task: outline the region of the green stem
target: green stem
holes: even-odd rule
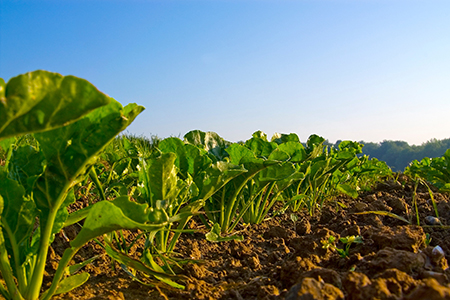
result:
[[[248,223],[252,223],[254,214],[255,214],[255,205],[254,200],[252,196],[253,195],[254,185],[255,185],[253,180],[252,179],[249,183],[249,191],[248,191],[250,199],[248,200],[252,202],[252,203],[249,208],[247,214],[249,215],[248,222]],[[245,206],[245,201],[242,201],[242,206]]]
[[[99,180],[96,172],[94,166],[91,166],[89,173],[89,176],[91,179],[95,184],[100,193],[102,200],[106,201],[107,199],[103,189],[102,185]]]
[[[236,205],[235,204],[237,198],[241,191],[245,186],[247,184],[248,180],[250,180],[260,171],[264,169],[261,169],[256,172],[248,177],[247,179],[242,182],[240,186],[236,189],[227,206],[226,209],[225,217],[222,223],[221,229],[221,233],[227,233],[228,231],[228,226],[229,226],[231,222],[231,218],[232,212],[236,209],[234,209]]]
[[[225,215],[225,198],[226,192],[225,185],[222,190],[222,194],[220,200],[221,201],[220,206],[220,215],[219,222],[221,226],[222,229],[224,225]]]
[[[173,252],[173,251],[178,240],[181,234],[181,231],[176,231],[178,232],[175,232],[167,249],[167,250],[169,253]],[[179,222],[179,224],[177,227],[177,229],[183,230],[186,225],[191,218],[193,216],[191,216]]]
[[[53,278],[50,288],[42,295],[42,300],[47,300],[51,298],[54,294],[64,274],[65,269],[74,256],[78,251],[81,247],[75,248],[77,247],[72,247],[65,250],[63,256],[60,261],[58,265],[58,267]],[[34,299],[38,299],[36,298],[31,298]]]
[[[256,224],[258,224],[262,222],[262,220],[267,214],[270,209],[276,201],[278,197],[280,194],[280,192],[279,192],[274,195],[273,196],[272,201],[266,206],[265,204],[261,209],[260,207],[258,215],[256,219]],[[268,201],[269,196],[272,192],[274,187],[275,187],[276,182],[273,182],[269,187],[266,192],[263,203],[267,203]]]
[[[23,293],[25,292],[27,285],[27,278],[22,267],[21,267],[19,259],[20,259],[20,251],[14,234],[8,224],[2,224],[2,226],[10,240],[10,242],[12,250],[12,256],[14,260],[14,263],[17,274],[17,280],[19,287],[20,292]]]
[[[18,300],[23,300],[23,298],[19,291],[17,286],[16,286],[12,272],[11,266],[10,266],[8,254],[5,246],[5,242],[3,234],[0,227],[0,271],[3,278],[5,282],[10,295],[11,299]]]
[[[157,247],[156,247],[160,252],[165,253],[166,251],[166,241],[165,237],[166,233],[164,230],[161,230],[157,232]],[[167,234],[169,232],[168,230]]]
[[[48,252],[54,223],[59,206],[50,209],[47,220],[41,232],[41,237],[39,243],[39,249],[36,263],[30,283],[25,294],[26,298],[31,300],[38,299],[40,291],[41,286],[43,282],[43,279],[47,257]],[[56,202],[59,203],[59,201]]]
[[[269,198],[276,184],[276,181],[274,181],[270,183],[265,190],[264,197],[258,204],[257,206],[258,216],[262,210],[263,212],[265,208]]]

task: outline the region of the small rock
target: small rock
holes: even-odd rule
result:
[[[442,225],[441,221],[437,218],[432,216],[429,216],[425,217],[425,222],[429,225]]]
[[[445,255],[445,254],[443,250],[440,246],[435,246],[432,251],[431,254],[431,258],[433,262],[438,263]]]

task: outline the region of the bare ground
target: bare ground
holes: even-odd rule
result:
[[[406,179],[404,183],[389,181],[379,185],[374,191],[362,193],[356,200],[342,196],[330,202],[313,218],[304,212],[298,213],[298,220],[294,224],[288,212],[259,224],[238,229],[245,238],[242,242],[211,243],[206,240],[204,227],[191,224],[199,232],[182,235],[175,251],[185,258],[200,260],[200,263],[185,264],[179,273],[187,277],[184,290],[145,286],[131,279],[117,263],[113,263],[105,254],[84,269],[92,275],[86,284],[68,293],[54,298],[59,299],[279,299],[415,299],[450,299],[450,270],[447,263],[450,252],[450,235],[447,227],[429,225],[435,215],[430,195],[424,188],[418,190],[417,199],[421,226],[411,225],[392,217],[373,214],[358,215],[354,213],[369,211],[388,211],[417,223],[412,199],[414,191]],[[335,250],[323,248],[321,242],[331,236],[338,237],[361,235],[364,244],[352,244],[348,257],[343,258]],[[442,225],[450,224],[450,199],[448,195],[434,192],[434,196]],[[47,271],[51,274],[69,241],[59,235],[53,244]],[[90,242],[77,256],[76,260],[83,260],[104,252],[99,245]],[[72,238],[77,233],[75,229],[66,231],[66,236]],[[335,245],[340,248],[346,246],[339,242]],[[444,257],[440,253],[436,246],[441,247]]]

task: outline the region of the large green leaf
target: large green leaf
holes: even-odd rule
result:
[[[236,165],[239,165],[249,163],[262,164],[264,160],[256,157],[253,151],[246,147],[239,144],[233,144],[226,149],[230,157],[230,162]]]
[[[241,166],[238,166],[230,163],[224,162],[217,162],[209,167],[203,174],[202,180],[197,180],[196,183],[200,193],[197,199],[207,199],[210,197],[231,180],[236,177],[247,172],[247,170]]]
[[[267,168],[258,173],[258,174],[259,175],[254,178],[256,181],[262,182],[266,182],[279,181],[287,178],[291,176],[295,173],[297,172],[297,170],[293,164],[289,162],[285,162],[283,163],[274,165]]]
[[[166,153],[170,152],[174,153],[178,156],[175,161],[175,164],[184,178],[187,178],[189,173],[193,178],[200,172],[204,171],[211,165],[212,161],[207,155],[207,151],[193,144],[186,143],[177,138],[171,137],[165,139],[159,143],[159,148],[161,152]]]
[[[47,160],[48,165],[43,176],[38,179],[37,184],[37,190],[35,194],[36,202],[37,206],[43,211],[55,206],[59,207],[65,198],[60,196],[81,180],[80,176],[86,172],[90,164],[94,163],[96,157],[103,148],[118,134],[130,124],[134,119],[144,108],[135,104],[130,104],[124,108],[116,101],[112,99],[110,103],[91,112],[83,118],[72,124],[52,130],[35,134],[36,139],[39,141],[41,148]]]
[[[295,143],[300,144],[300,140],[297,134],[293,133],[289,134],[285,134],[275,133],[272,138],[271,141],[276,143],[279,144],[291,142]]]
[[[174,163],[177,157],[176,154],[170,152],[168,153],[164,153],[159,157],[143,161],[144,168],[143,172],[140,172],[140,180],[144,186],[141,189],[144,199],[150,206],[155,207],[156,200],[166,200],[170,202],[176,198],[177,192],[177,169]]]
[[[222,159],[228,155],[225,150],[231,143],[227,141],[220,137],[217,133],[211,132],[203,132],[199,130],[194,130],[189,132],[184,136],[184,140],[189,143],[198,146],[203,147],[207,151],[213,155],[219,160],[224,160]]]
[[[25,189],[27,194],[31,194],[35,182],[38,177],[44,172],[45,164],[45,159],[43,153],[37,150],[33,147],[29,145],[22,145],[13,151],[8,165],[9,172],[9,176],[13,179],[19,182]]]
[[[245,142],[245,146],[249,148],[254,154],[257,157],[261,157],[267,159],[272,152],[277,148],[277,144],[275,143],[268,142],[268,141],[258,137],[253,137]]]
[[[34,203],[30,198],[25,196],[25,190],[18,182],[7,177],[6,171],[0,169],[0,196],[3,198],[1,218],[1,224],[4,234],[6,242],[6,246],[10,255],[14,255],[16,264],[13,264],[13,268],[16,269],[24,262],[27,254],[25,250],[27,247],[28,239],[35,223],[35,218],[37,214],[36,208]]]
[[[290,161],[293,162],[303,162],[307,157],[306,151],[304,147],[301,143],[290,141],[288,141],[288,142],[280,144],[278,147],[279,150],[281,150],[286,153],[290,156]]]
[[[3,79],[0,85],[0,140],[6,138],[27,133],[39,132],[63,126],[80,118],[91,111],[110,102],[110,97],[100,92],[91,84],[87,81],[73,76],[65,76],[55,73],[40,70],[24,74],[11,78],[5,86]]]
[[[149,231],[153,231],[158,230],[167,225],[167,222],[152,223],[153,215],[153,210],[146,204],[139,204],[131,201],[126,197],[120,197],[112,201],[103,201],[95,203],[92,209],[90,209],[83,226],[76,238],[70,242],[70,245],[75,248],[79,248],[92,239],[106,233],[121,229],[139,229]]]
[[[186,156],[185,144],[180,138],[170,137],[163,140],[159,143],[158,148],[164,153],[171,152],[176,154],[175,166],[177,166],[181,173],[186,174],[189,170],[189,164],[187,154]]]

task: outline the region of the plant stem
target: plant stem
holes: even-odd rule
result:
[[[39,245],[39,249],[36,263],[30,283],[25,294],[26,299],[34,300],[38,299],[43,279],[47,257],[48,252],[54,223],[59,206],[51,208],[48,214],[46,224],[42,227],[41,234]]]
[[[94,166],[91,166],[90,170],[89,171],[89,176],[90,178],[95,184],[100,193],[101,199],[105,201],[107,200],[106,195],[105,195],[103,187],[99,180],[96,172]]]
[[[17,286],[16,285],[12,274],[12,270],[9,262],[9,258],[6,250],[4,237],[0,227],[0,271],[5,282],[10,295],[12,299],[17,300],[22,300],[23,298],[19,291]]]
[[[227,203],[226,211],[223,221],[222,219],[221,233],[228,233],[228,228],[231,222],[231,216],[236,203],[236,200],[238,196],[241,191],[245,186],[247,184],[248,180],[251,180],[258,172],[262,170],[262,168],[254,173],[244,180],[241,184],[235,191],[232,197],[231,198],[229,203]]]
[[[62,278],[66,267],[81,247],[75,248],[77,247],[72,247],[65,250],[63,256],[60,261],[58,265],[58,267],[53,278],[50,288],[44,293],[42,300],[47,300],[51,298],[55,292],[58,285],[58,284]]]

